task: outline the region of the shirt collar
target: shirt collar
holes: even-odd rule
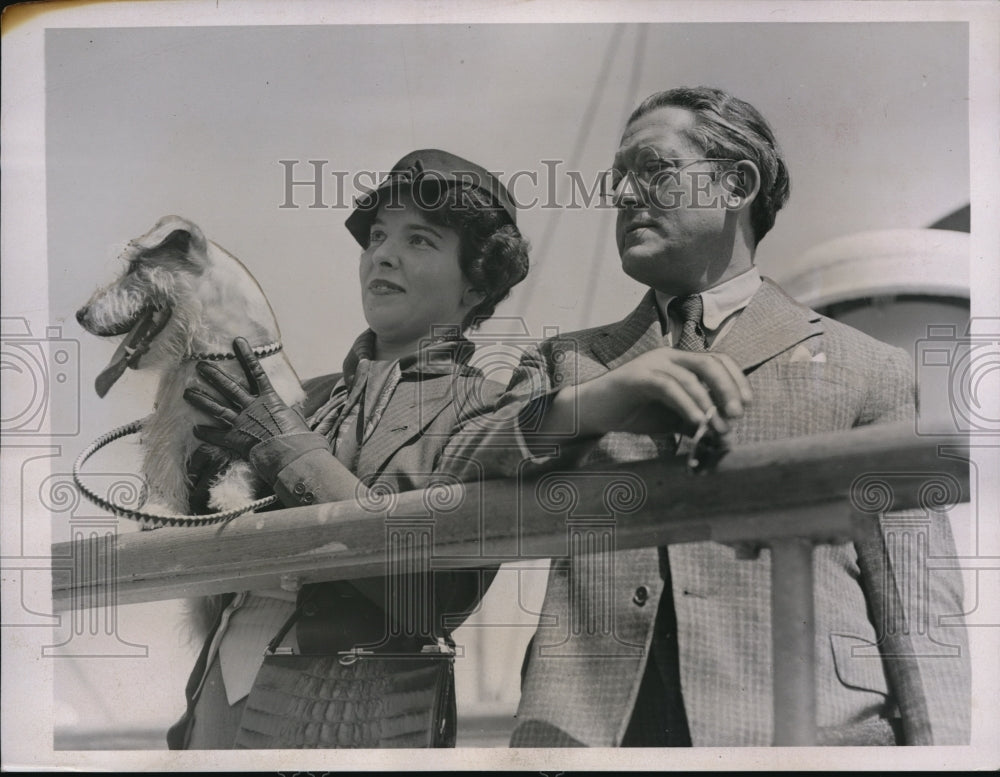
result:
[[[753,265],[749,270],[718,285],[699,292],[703,302],[702,327],[709,332],[717,330],[727,318],[745,307],[756,292],[762,282],[758,269]],[[669,320],[667,316],[668,305],[676,297],[656,290],[655,295],[661,321],[665,322]]]
[[[403,357],[399,361],[401,375],[436,374],[446,374],[452,372],[456,365],[466,365],[475,349],[474,343],[457,332],[436,337],[414,353]],[[372,361],[375,357],[375,335],[369,328],[355,340],[343,363],[343,377],[347,386],[352,386],[362,361]]]

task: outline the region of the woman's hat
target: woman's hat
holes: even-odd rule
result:
[[[444,201],[442,195],[445,190],[454,186],[476,188],[488,194],[496,207],[503,210],[512,224],[516,224],[516,210],[510,194],[500,181],[483,167],[448,152],[436,149],[425,149],[409,153],[396,163],[388,175],[377,188],[360,198],[354,210],[344,224],[362,247],[367,244],[369,228],[377,209],[387,195],[403,186],[410,188],[418,205],[428,209],[441,206]]]

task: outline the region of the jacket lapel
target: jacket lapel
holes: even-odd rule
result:
[[[639,355],[654,348],[664,345],[661,326],[655,300],[654,290],[649,289],[637,307],[622,321],[595,332],[595,338],[590,344],[590,348],[595,357],[610,370],[630,361]]]
[[[747,372],[806,339],[821,334],[823,330],[819,315],[791,299],[769,279],[766,279],[726,336],[712,349],[732,356],[743,371]],[[423,432],[452,400],[455,389],[455,373],[450,373],[420,380],[403,380],[397,387],[392,400],[371,437],[362,448],[358,473],[377,473],[398,450]],[[653,290],[649,290],[634,310],[620,322],[596,332],[588,346],[596,359],[608,369],[613,369],[664,343]]]
[[[401,380],[371,436],[362,447],[358,463],[358,476],[380,472],[391,457],[402,447],[413,439],[422,435],[424,431],[455,397],[454,373],[448,373],[416,380]]]
[[[729,354],[745,373],[805,340],[823,333],[823,328],[820,315],[796,302],[766,277],[760,288],[723,338],[713,345],[712,351]]]

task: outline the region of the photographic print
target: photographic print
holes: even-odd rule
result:
[[[268,4],[178,1],[8,6],[3,15],[3,750],[6,769],[724,769],[996,768],[998,535],[1000,287],[997,271],[997,11],[981,3],[349,3]]]

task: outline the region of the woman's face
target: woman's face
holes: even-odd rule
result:
[[[376,336],[378,358],[394,358],[415,351],[422,341],[432,337],[432,328],[440,324],[460,327],[467,313],[483,299],[483,295],[472,288],[460,269],[459,260],[460,236],[454,229],[433,225],[415,205],[408,192],[404,190],[395,199],[401,207],[380,207],[371,227],[369,245],[361,255],[359,271],[364,312],[367,323]]]

